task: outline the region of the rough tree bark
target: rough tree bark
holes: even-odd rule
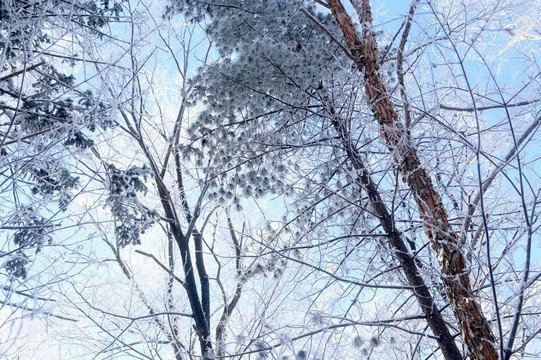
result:
[[[358,35],[351,19],[340,0],[329,0],[328,3],[336,22],[342,31],[347,45],[360,71],[364,72],[365,90],[375,119],[381,126],[381,136],[393,154],[394,160],[399,166],[403,179],[408,185],[417,202],[428,236],[442,272],[446,292],[471,358],[491,360],[498,359],[498,353],[494,345],[495,339],[488,324],[472,291],[466,259],[460,248],[460,241],[449,223],[447,214],[440,196],[436,190],[428,173],[422,166],[415,147],[408,140],[407,131],[400,122],[398,114],[388,94],[382,78],[378,71],[378,54],[375,34],[372,30],[372,16],[369,0],[362,0],[356,8],[359,13],[363,29],[362,40]]]

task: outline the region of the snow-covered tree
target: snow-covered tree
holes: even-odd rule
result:
[[[33,60],[7,71],[3,132],[9,156],[33,165],[11,175],[6,164],[6,200],[6,244],[29,243],[34,250],[67,234],[76,247],[34,268],[43,278],[55,279],[48,301],[38,292],[10,292],[50,307],[38,309],[59,349],[58,357],[97,358],[165,358],[332,359],[383,358],[502,359],[539,357],[539,195],[539,56],[534,13],[539,9],[529,1],[414,1],[409,2],[254,0],[176,0],[161,4],[143,1],[95,5],[59,1],[33,10],[74,16],[41,16],[40,32],[57,40],[44,50],[35,40],[29,48],[50,62],[57,82],[32,89],[24,80],[46,65]],[[13,204],[22,193],[27,204],[43,204],[51,216],[32,220]],[[22,357],[40,346],[16,341],[29,331],[22,326],[4,355]],[[73,76],[51,56],[61,54],[75,62]],[[40,95],[41,102],[26,111],[22,100]],[[85,55],[56,52],[69,45]],[[93,43],[78,37],[92,27]],[[8,265],[6,278],[24,275]],[[65,122],[50,122],[65,113]]]
[[[525,347],[538,333],[524,322],[523,307],[526,294],[535,292],[531,274],[536,209],[539,193],[535,168],[536,150],[524,146],[539,127],[538,100],[534,89],[538,84],[535,69],[510,79],[499,73],[512,70],[518,63],[501,56],[526,51],[533,43],[495,49],[498,42],[509,42],[510,11],[521,12],[528,8],[528,3],[435,4],[413,1],[398,31],[391,35],[377,30],[369,1],[352,1],[349,13],[341,2],[179,1],[171,9],[208,22],[206,30],[224,58],[203,70],[198,79],[197,97],[207,106],[193,132],[217,163],[229,162],[236,172],[225,175],[222,184],[249,193],[289,193],[305,202],[296,216],[307,215],[308,229],[300,239],[312,238],[309,246],[328,248],[325,240],[319,245],[312,240],[318,228],[325,228],[327,236],[371,229],[387,241],[378,240],[377,252],[386,254],[385,264],[394,264],[396,279],[403,278],[410,290],[400,292],[400,297],[415,298],[423,316],[445,358],[452,359],[467,355],[475,359],[507,358]],[[352,217],[350,208],[356,209],[354,228],[332,218],[343,211]],[[536,51],[522,60],[534,69],[540,56]],[[512,244],[504,240],[507,228],[515,233],[526,226]],[[328,207],[327,201],[338,195],[348,205]],[[511,188],[489,196],[491,187],[497,185]],[[335,184],[346,185],[348,195],[340,195]],[[514,272],[515,287],[502,279]],[[517,255],[526,265],[515,269]],[[524,332],[517,346],[517,328]],[[279,175],[281,169],[291,170],[289,176]],[[501,177],[508,179],[506,184],[495,182]],[[293,236],[289,247],[299,246]],[[375,240],[361,242],[369,248]],[[362,273],[374,275],[368,266]],[[516,207],[508,208],[511,196]],[[488,319],[480,309],[491,312]],[[423,238],[435,252],[429,252]],[[301,184],[302,191],[291,190]],[[460,350],[462,342],[468,351]],[[377,142],[378,131],[383,141]]]

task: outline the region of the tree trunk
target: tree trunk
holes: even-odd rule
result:
[[[212,344],[210,333],[210,322],[205,312],[205,304],[209,304],[208,292],[202,293],[202,299],[200,298],[194,273],[195,271],[191,257],[188,241],[181,229],[179,219],[169,192],[151,155],[145,144],[144,144],[139,137],[138,141],[145,155],[149,161],[150,166],[154,174],[155,183],[159,194],[161,203],[166,217],[169,221],[169,229],[180,251],[183,266],[186,284],[185,288],[193,315],[194,321],[194,325],[200,346],[203,360],[211,360]]]
[[[363,38],[360,40],[350,17],[339,0],[329,0],[328,3],[338,25],[342,31],[347,45],[353,56],[360,71],[364,71],[365,89],[374,117],[381,126],[381,136],[385,141],[401,171],[403,181],[407,183],[417,203],[426,228],[426,232],[434,250],[443,275],[443,279],[447,295],[472,359],[494,360],[499,358],[494,344],[495,340],[488,323],[475,299],[471,287],[466,260],[460,248],[460,243],[449,223],[447,214],[440,196],[436,190],[427,172],[421,165],[416,149],[408,140],[407,132],[399,121],[398,115],[384,85],[382,78],[378,72],[378,55],[375,34],[371,29],[372,18],[369,0],[362,0],[360,17],[363,28]]]
[[[435,303],[428,287],[419,273],[417,266],[405,243],[403,235],[396,228],[392,216],[383,201],[377,188],[351,138],[349,130],[345,126],[346,122],[338,118],[332,106],[328,106],[332,123],[338,135],[342,146],[358,177],[355,180],[359,186],[365,190],[367,194],[375,215],[379,218],[380,223],[386,234],[390,247],[395,251],[394,255],[399,261],[401,267],[409,283],[413,288],[413,292],[426,318],[427,322],[435,336],[445,359],[452,360],[461,359],[462,355],[455,342],[454,338],[449,331],[448,327]]]

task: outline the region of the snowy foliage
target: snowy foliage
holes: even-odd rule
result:
[[[107,203],[115,220],[115,232],[118,246],[124,247],[130,244],[140,244],[140,236],[155,222],[158,215],[156,211],[147,209],[140,203],[137,197],[137,193],[146,193],[147,189],[145,182],[146,178],[152,174],[146,166],[140,168],[133,166],[126,170],[120,170],[111,164],[108,167],[108,188],[109,194]]]
[[[25,265],[29,262],[27,252],[34,253],[39,252],[43,245],[50,242],[55,216],[66,210],[80,184],[76,168],[76,154],[93,146],[93,134],[112,126],[110,110],[90,91],[77,83],[71,68],[78,54],[75,46],[72,53],[63,52],[62,42],[66,32],[76,24],[91,30],[82,36],[91,37],[99,32],[99,27],[104,26],[109,15],[118,15],[118,9],[109,8],[105,3],[98,5],[91,2],[85,2],[69,4],[57,1],[23,2],[8,0],[0,3],[0,118],[2,122],[0,133],[0,193],[5,206],[0,213],[0,225],[11,231],[12,244],[6,243],[0,255],[7,272],[19,277],[26,277]],[[73,33],[72,41],[78,35]]]
[[[445,289],[445,278],[429,240],[430,221],[425,216],[396,162],[401,156],[384,142],[366,93],[371,90],[350,53],[326,1],[262,0],[174,0],[169,2],[41,1],[22,9],[18,0],[0,4],[0,104],[0,196],[5,205],[0,211],[4,243],[0,253],[4,285],[1,301],[12,308],[0,310],[0,330],[20,326],[20,335],[0,338],[0,354],[24,358],[53,341],[59,358],[190,358],[297,359],[441,359],[445,357],[417,297],[420,293],[403,267],[405,254],[428,290],[432,313],[441,312],[443,323],[462,352],[464,341]],[[474,293],[503,351],[517,359],[539,358],[540,299],[539,224],[539,127],[541,123],[538,68],[541,62],[531,1],[449,1],[422,1],[409,19],[410,2],[371,1],[380,59],[379,71],[406,135],[439,194],[466,260]],[[360,35],[362,27],[353,1],[347,7]],[[393,231],[386,231],[377,202],[384,208]],[[402,38],[407,19],[412,22],[408,38]],[[400,238],[405,246],[399,252],[391,241]],[[37,323],[49,332],[29,329]]]

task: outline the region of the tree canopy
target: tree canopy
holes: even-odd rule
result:
[[[3,240],[1,249],[0,351],[6,357],[31,357],[38,352],[54,358],[297,359],[460,359],[531,359],[540,357],[539,249],[540,154],[539,41],[541,8],[532,2],[522,1],[347,1],[172,0],[161,4],[147,1],[7,1],[0,4],[0,180],[3,203],[0,218]]]

